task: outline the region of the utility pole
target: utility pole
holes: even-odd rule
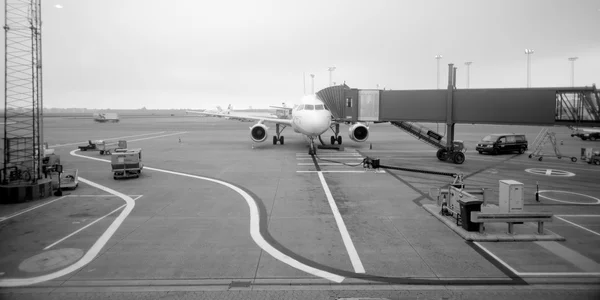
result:
[[[567,59],[571,62],[571,87],[574,87],[574,79],[575,71],[574,66],[575,60],[579,59],[577,58],[579,57],[571,57]]]
[[[469,61],[470,62],[465,62],[465,64],[467,67],[467,82],[466,87],[469,88],[470,86],[470,65],[473,63]]]
[[[534,53],[534,50],[532,49],[525,49],[525,53],[527,56],[527,87],[529,88],[531,85],[531,73],[530,68],[531,70],[531,64],[530,55]]]
[[[329,86],[332,86],[332,72],[337,68],[335,67],[330,67],[328,68],[329,74]]]
[[[440,81],[440,60],[442,57],[442,55],[436,55],[435,58],[437,61],[437,89],[439,89]]]

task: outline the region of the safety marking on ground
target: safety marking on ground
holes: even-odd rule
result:
[[[361,160],[365,158],[358,156],[354,156],[352,157],[325,157],[323,158],[330,159],[348,160]],[[298,157],[295,159],[300,160],[312,160],[312,157]]]
[[[4,217],[0,217],[0,222],[7,220],[20,215],[22,214],[30,211],[44,206],[67,197],[68,196],[63,196],[58,198],[41,204],[30,208],[28,208],[8,216]]]
[[[365,171],[357,170],[324,170],[320,171],[312,170],[303,170],[305,171],[298,170],[297,173],[316,173],[320,172],[325,173],[387,173],[383,170],[368,170],[370,171],[363,170]]]
[[[125,207],[126,207],[127,204],[123,204],[123,205],[103,216],[91,222],[85,226],[79,229],[59,240],[44,248],[43,250],[47,250],[74,235],[80,232],[94,224],[107,217],[120,210]],[[132,199],[135,201],[142,197],[142,195],[140,195]]]
[[[566,177],[571,177],[576,175],[577,174],[566,171],[553,169],[531,168],[529,169],[525,169],[525,171],[532,174],[549,176]]]
[[[521,277],[554,277],[552,276],[561,277],[596,277],[600,276],[600,272],[519,272],[483,246],[480,242],[472,242],[512,272],[517,275]]]
[[[210,178],[194,175],[172,171],[154,168],[145,166],[145,170],[155,171],[165,173],[204,180],[219,184],[231,189],[241,195],[244,199],[249,207],[250,211],[250,234],[255,243],[262,249],[278,260],[290,266],[307,273],[339,283],[343,281],[345,277],[309,266],[281,252],[266,241],[260,230],[260,217],[258,207],[254,199],[250,195],[240,188],[236,186],[226,182]],[[76,149],[70,152],[71,155],[84,158],[111,163],[107,160],[86,156],[74,153],[80,150]]]
[[[126,203],[126,207],[100,237],[85,254],[84,256],[75,263],[65,268],[55,272],[41,276],[26,278],[18,278],[0,279],[0,287],[12,287],[30,285],[55,279],[61,277],[81,268],[89,263],[94,259],[130,213],[134,209],[135,203],[132,198],[117,191],[90,181],[80,176],[79,181],[87,184],[123,199]]]
[[[595,197],[584,194],[573,192],[568,191],[552,190],[540,190],[538,193],[539,197],[549,200],[568,204],[589,205],[596,205],[600,204],[600,199]],[[568,201],[551,198],[547,196],[541,194],[545,192],[562,193],[567,194],[571,194],[576,195],[595,200],[595,202],[591,203],[580,202]]]
[[[162,132],[158,132],[142,134],[126,136],[109,138],[101,139],[95,139],[98,140],[114,140],[126,138],[144,136],[156,134],[160,134],[166,132],[164,131],[160,131]],[[80,142],[63,144],[59,144],[48,146],[48,148],[52,148],[68,146],[76,145],[84,143],[88,143],[90,141],[83,141],[85,142]]]
[[[576,222],[569,221],[563,218],[564,217],[600,217],[600,215],[553,215],[557,218],[561,220],[574,226],[587,231],[596,235],[600,236],[600,233],[587,228],[581,225],[574,223]]]
[[[337,206],[329,188],[322,173],[323,172],[317,172],[322,185],[331,209],[334,215],[334,218],[337,224],[343,240],[344,244],[349,255],[354,269],[356,273],[365,273],[365,270],[359,257],[356,249],[353,243]]]

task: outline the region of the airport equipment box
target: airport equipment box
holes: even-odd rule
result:
[[[521,212],[523,210],[524,187],[523,183],[513,180],[499,180],[499,203],[500,213]]]

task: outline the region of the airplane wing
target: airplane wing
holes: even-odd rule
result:
[[[226,114],[212,113],[208,113],[196,111],[188,111],[186,112],[191,113],[208,116],[222,117],[226,117],[230,119],[243,120],[254,120],[262,123],[266,122],[285,125],[290,126],[292,125],[292,119],[282,119],[265,117],[261,117],[245,115]]]

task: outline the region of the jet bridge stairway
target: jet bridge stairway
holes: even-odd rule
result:
[[[421,141],[439,150],[436,155],[439,160],[445,160],[450,159],[457,164],[461,164],[465,161],[464,148],[460,141],[454,141],[453,151],[448,151],[448,147],[446,145],[446,140],[439,134],[417,123],[401,121],[390,121],[391,124],[405,131],[409,134]]]

